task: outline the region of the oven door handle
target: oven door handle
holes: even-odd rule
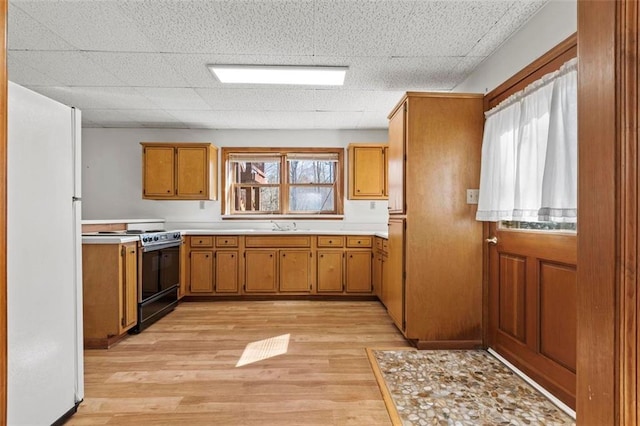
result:
[[[147,246],[142,246],[142,252],[150,252],[165,249],[167,248],[178,247],[183,244],[181,241],[176,242],[174,241],[175,242],[170,242],[162,244],[159,244]]]

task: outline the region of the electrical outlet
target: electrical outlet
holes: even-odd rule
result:
[[[467,189],[466,196],[466,200],[467,204],[478,204],[479,196],[479,190],[477,189]]]
[[[376,206],[376,205],[375,201],[371,201],[370,204],[370,210],[375,210]]]
[[[200,201],[199,209],[200,208],[202,210],[206,209],[205,208],[205,203],[204,201]]]

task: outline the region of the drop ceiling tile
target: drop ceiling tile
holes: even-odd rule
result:
[[[318,89],[314,91],[315,101],[315,109],[319,111],[390,111],[391,109],[403,95],[404,91],[383,91],[361,90],[337,89],[330,89],[324,90]]]
[[[119,1],[13,1],[18,7],[70,44],[82,50],[105,51],[153,51],[153,46],[148,40],[118,7]]]
[[[123,86],[123,82],[119,80],[113,75],[92,61],[83,53],[76,51],[12,51],[10,57],[15,58],[26,65],[38,70],[53,80],[57,81],[58,85],[69,86]]]
[[[202,110],[210,107],[198,94],[194,89],[188,88],[155,88],[137,87],[136,92],[143,96],[156,108],[168,110]]]
[[[51,86],[60,85],[61,83],[48,75],[46,75],[22,61],[18,58],[15,52],[8,52],[7,55],[8,79],[15,83],[33,88],[35,86]]]
[[[119,9],[137,23],[139,29],[150,39],[154,40],[158,50],[166,52],[214,53],[225,54],[286,54],[290,55],[313,54],[313,49],[311,29],[313,25],[313,0],[282,0],[272,1],[252,0],[236,1],[232,0],[224,1],[197,0],[187,1],[163,0],[146,1],[128,0],[118,2]]]
[[[315,8],[314,51],[315,55],[328,56],[344,56],[348,55],[369,56],[387,56],[391,55],[399,37],[405,29],[406,23],[416,5],[416,1],[384,0],[317,0]]]
[[[156,123],[160,122],[175,123],[181,122],[172,115],[166,111],[155,109],[121,109],[116,111],[129,119],[128,120],[140,123]],[[101,110],[104,111],[112,111],[110,110]],[[94,118],[93,121],[97,121]]]
[[[318,129],[354,129],[362,116],[363,112],[325,112],[319,111],[314,113],[314,122],[313,128]]]
[[[410,58],[404,57],[402,58],[391,58],[385,65],[382,74],[378,76],[380,83],[390,90],[417,91],[450,90],[461,81],[464,76],[458,70],[458,65],[461,59],[457,57],[424,57]]]
[[[310,129],[314,128],[314,118],[315,112],[289,112],[267,111],[225,111],[224,113],[228,128],[247,129]]]
[[[397,56],[465,56],[487,32],[491,26],[503,16],[513,2],[495,0],[493,1],[429,1],[419,2],[406,22],[393,54]]]
[[[260,110],[267,111],[314,111],[313,90],[304,88],[298,89],[285,88],[279,86],[277,87],[222,89],[196,89],[196,91],[207,103],[213,110],[243,111],[241,110],[254,111]]]
[[[9,50],[71,50],[75,47],[66,42],[60,37],[39,22],[34,19],[14,4],[16,2],[9,2],[8,19],[8,27],[10,32],[10,36],[7,40]]]
[[[82,111],[82,118],[104,127],[114,127],[114,123],[120,125],[127,122],[127,127],[133,127],[141,125],[130,117],[132,116],[121,110],[97,109],[86,109]]]
[[[157,105],[146,97],[135,90],[125,87],[48,87],[37,90],[51,98],[59,101],[67,105],[73,106],[83,109],[162,109],[162,107]]]
[[[225,120],[224,113],[219,111],[203,110],[172,110],[167,112],[178,121],[179,121],[190,127],[199,128],[226,128],[227,124]]]
[[[363,112],[361,117],[357,125],[358,129],[388,129],[388,113],[391,112],[391,108],[388,112],[376,111],[367,112]]]
[[[532,16],[536,14],[547,1],[525,0],[515,2],[495,24],[490,27],[485,35],[469,53],[469,55],[478,56],[487,56],[494,52],[500,45],[523,26]]]
[[[86,52],[86,57],[90,59],[128,85],[132,86],[153,87],[185,87],[187,84],[178,71],[165,59],[165,55],[160,53],[126,53],[104,52]]]

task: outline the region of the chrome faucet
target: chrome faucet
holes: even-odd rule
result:
[[[277,231],[281,231],[288,230],[286,229],[278,224],[278,223],[272,220],[270,221],[273,225],[272,230],[274,231],[279,230]]]

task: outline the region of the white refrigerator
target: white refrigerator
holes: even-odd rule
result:
[[[7,424],[12,425],[50,425],[74,413],[83,398],[82,296],[80,178],[80,111],[59,103],[9,81],[8,95],[8,134],[7,251],[8,359]]]

